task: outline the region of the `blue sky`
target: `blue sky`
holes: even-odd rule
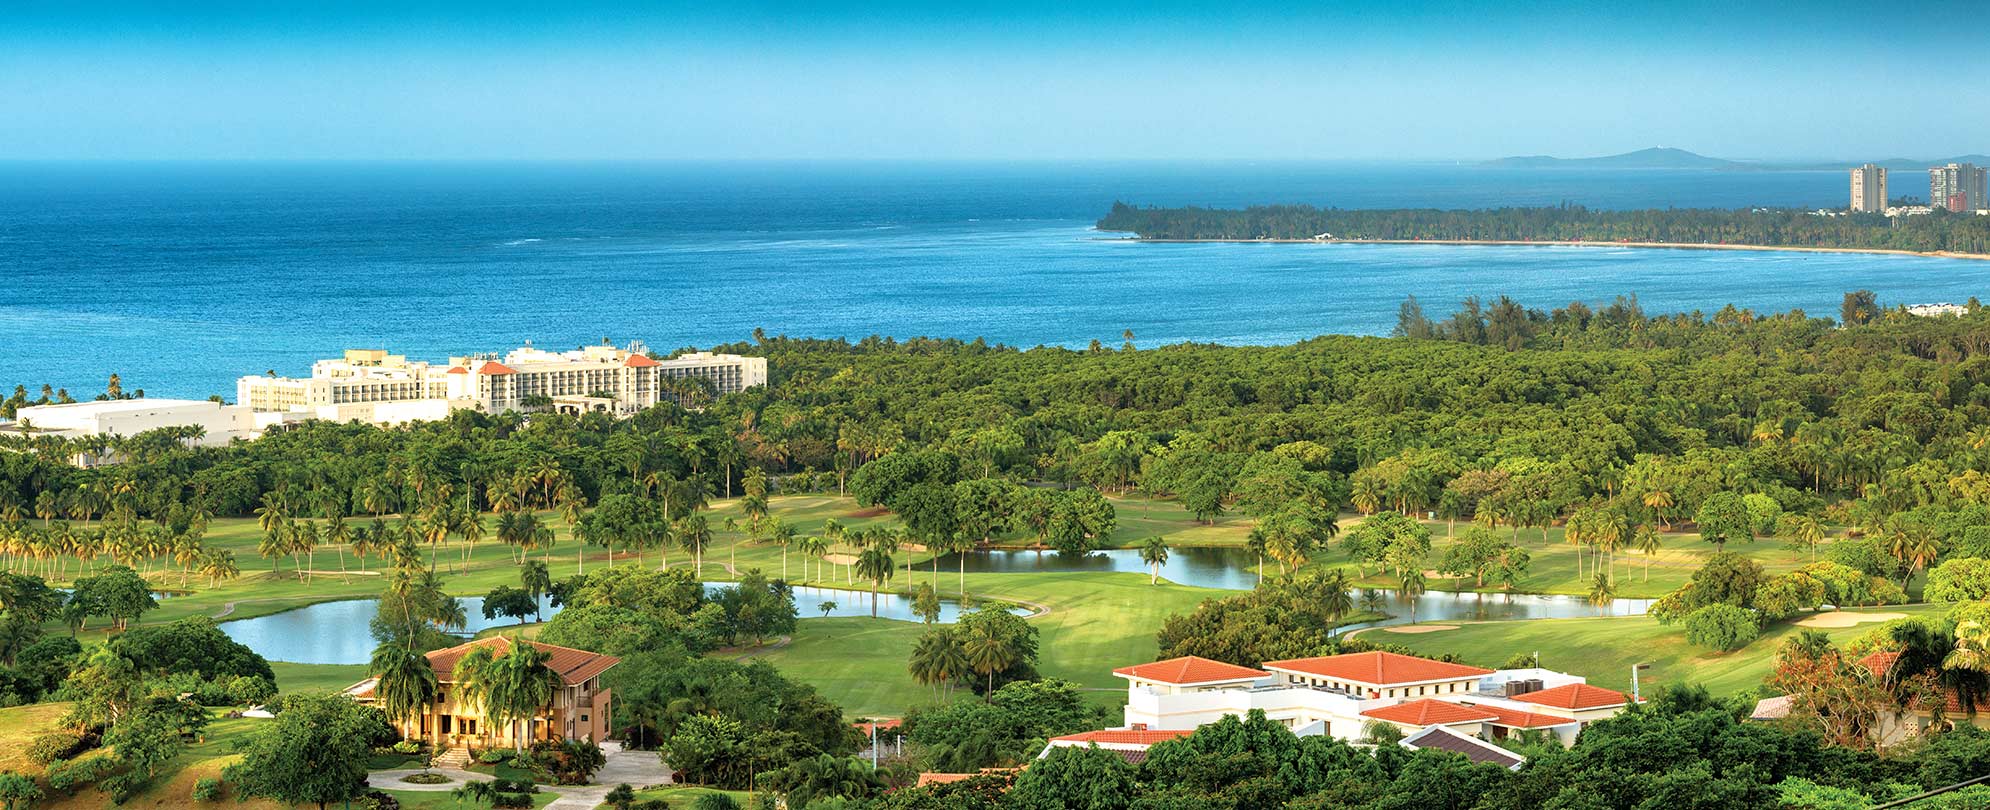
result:
[[[1981,4],[1847,4],[1381,3],[663,3],[347,2],[103,3],[15,1],[0,28],[0,158],[31,159],[1301,159],[1482,158],[1513,154],[1595,155],[1663,144],[1733,158],[1927,158],[1990,149],[1990,17]]]

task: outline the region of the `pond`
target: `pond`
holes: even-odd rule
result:
[[[1652,603],[1649,599],[1617,599],[1608,605],[1594,605],[1579,597],[1559,595],[1429,592],[1419,596],[1413,609],[1416,621],[1472,621],[1643,615]],[[968,573],[1076,572],[1127,572],[1147,575],[1151,568],[1140,559],[1138,549],[1110,549],[1076,557],[1056,553],[1025,550],[975,550],[964,555]],[[1161,578],[1178,584],[1226,590],[1249,590],[1257,584],[1256,557],[1246,549],[1235,547],[1171,547],[1168,560],[1161,568]],[[1404,623],[1411,619],[1411,607],[1388,588],[1363,588],[1356,591],[1357,603],[1363,591],[1378,591],[1383,598],[1388,619],[1356,627]],[[959,570],[962,554],[942,559],[941,570]]]
[[[226,635],[270,660],[310,664],[367,664],[375,645],[369,626],[377,611],[377,599],[354,599],[319,603],[271,615],[223,622],[218,626]],[[871,616],[871,596],[869,592],[807,586],[794,588],[794,598],[800,620],[823,617],[822,602],[835,602],[827,617]],[[468,619],[465,636],[490,628],[513,626],[518,623],[508,618],[486,619],[482,613],[483,597],[458,597]],[[902,621],[918,621],[909,596],[881,591],[877,596],[877,617]],[[961,608],[956,600],[943,598],[939,622],[956,622]],[[549,619],[560,611],[546,598],[541,598],[542,617]],[[708,595],[733,584],[729,582],[704,582]],[[1029,609],[1015,608],[1012,612],[1027,616]]]

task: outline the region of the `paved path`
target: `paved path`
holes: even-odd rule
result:
[[[614,786],[625,783],[637,788],[671,783],[672,773],[654,751],[624,751],[620,743],[611,741],[603,746],[606,763],[595,775],[593,784],[582,786],[563,786],[541,785],[541,791],[558,795],[557,799],[545,806],[547,810],[595,810]],[[428,771],[450,777],[450,782],[439,784],[413,784],[400,781],[403,776],[421,772],[421,769],[397,769],[374,771],[368,775],[369,786],[379,789],[425,792],[448,792],[469,781],[488,781],[492,776],[452,768],[436,767]]]

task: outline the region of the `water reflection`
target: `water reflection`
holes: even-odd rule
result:
[[[370,623],[377,614],[377,599],[358,599],[319,603],[281,613],[220,623],[221,631],[270,660],[311,664],[365,664],[376,646],[370,632]],[[867,592],[806,586],[793,588],[799,619],[823,618],[822,603],[835,602],[828,617],[871,616],[871,594]],[[504,617],[488,619],[482,614],[483,597],[459,597],[468,619],[465,636],[494,627],[516,626],[517,620]],[[902,621],[919,621],[909,596],[881,591],[877,596],[877,617]],[[939,622],[956,622],[961,609],[956,599],[942,598]],[[541,618],[549,619],[560,611],[546,597],[541,599]],[[729,586],[732,582],[704,582],[708,595]],[[1011,611],[1023,616],[1031,611],[1019,607]]]
[[[1416,600],[1414,615],[1418,621],[1474,621],[1643,615],[1652,603],[1650,599],[1617,599],[1607,605],[1594,605],[1579,597],[1558,595],[1427,592]],[[1138,549],[1111,549],[1080,556],[1022,550],[978,550],[964,554],[966,570],[971,573],[1077,572],[1109,572],[1150,573],[1150,567],[1140,559]],[[1257,585],[1256,557],[1246,549],[1234,547],[1171,547],[1168,560],[1161,568],[1160,577],[1176,584],[1227,590],[1249,590]],[[1359,626],[1406,623],[1411,619],[1411,605],[1398,597],[1393,588],[1357,589],[1357,603],[1361,590],[1377,591],[1383,599],[1383,610],[1394,615],[1383,621]],[[942,559],[941,570],[959,567],[962,554]]]

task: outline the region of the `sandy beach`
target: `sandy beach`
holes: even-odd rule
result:
[[[1985,261],[1990,259],[1990,253],[1967,253],[1948,251],[1914,251],[1872,248],[1845,248],[1698,243],[1512,240],[1438,240],[1300,239],[1184,239],[1146,238],[1134,236],[1121,238],[1125,241],[1167,243],[1323,244],[1498,246],[1646,248],[1704,250],[1755,251],[1891,255],[1931,258],[1946,258]]]

